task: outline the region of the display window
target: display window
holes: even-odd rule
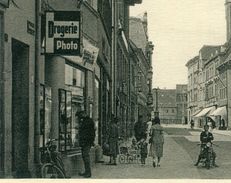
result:
[[[43,85],[40,85],[40,147],[44,147],[47,141],[49,140],[51,132],[51,110],[52,105],[51,94],[51,88],[47,86]]]
[[[85,72],[84,70],[74,66],[74,65],[68,62],[65,65],[65,90],[60,90],[60,146],[60,151],[70,150],[75,149],[79,149],[79,124],[78,119],[75,114],[79,111],[84,110],[85,106]],[[64,120],[68,120],[68,123],[63,123],[62,121]],[[67,91],[68,91],[72,94],[70,96]],[[62,125],[62,124],[66,124],[67,125]],[[65,140],[66,138],[66,142],[65,144]],[[63,115],[64,117],[61,116]]]
[[[71,91],[67,91],[63,89],[59,89],[59,150],[63,152],[64,151],[71,150],[73,145],[72,146],[71,133],[72,125],[71,120],[72,122],[72,117],[71,110],[72,112],[71,97]]]

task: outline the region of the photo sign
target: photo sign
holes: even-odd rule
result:
[[[45,52],[51,54],[68,55],[72,55],[79,56],[80,54],[80,11],[56,11],[52,12],[46,12],[46,29]]]
[[[5,7],[9,7],[9,0],[0,0],[0,5],[1,5]]]

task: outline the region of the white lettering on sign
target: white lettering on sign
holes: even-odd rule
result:
[[[74,38],[79,38],[79,22],[74,22],[76,21],[71,22],[57,21],[48,21],[48,37],[51,38],[71,38],[76,37]]]
[[[63,41],[57,41],[57,50],[61,49],[64,50],[77,50],[78,48],[78,44],[73,42],[74,41],[68,42],[70,43],[66,43]]]
[[[80,20],[80,12],[78,11],[58,11],[56,12],[46,12],[46,31],[45,48],[45,52],[48,53],[55,54],[68,55],[72,55],[79,56],[80,54],[81,40],[80,35],[81,37],[80,30],[81,30],[80,25],[81,25]]]

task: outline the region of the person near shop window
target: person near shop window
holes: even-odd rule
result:
[[[109,143],[110,155],[110,159],[111,165],[116,165],[116,159],[119,152],[118,146],[118,142],[119,136],[117,122],[118,124],[118,119],[114,117],[113,116],[111,127],[110,125],[109,134],[109,141],[108,139]]]
[[[95,134],[95,128],[93,120],[88,116],[87,116],[85,111],[79,111],[81,112],[77,112],[76,115],[78,117],[79,123],[79,144],[81,148],[83,161],[84,163],[85,172],[81,173],[78,174],[86,178],[90,178],[91,176],[90,157],[90,155],[89,155],[91,147],[94,146]]]
[[[141,115],[139,115],[138,120],[135,124],[134,127],[135,137],[137,142],[139,142],[143,137],[147,137],[147,132],[146,134],[147,130],[147,123],[145,122],[143,122],[143,116]]]

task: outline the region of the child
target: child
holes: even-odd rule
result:
[[[136,150],[138,149],[137,143],[135,139],[133,138],[132,140],[131,149]]]
[[[145,165],[145,161],[147,157],[148,149],[147,150],[148,143],[146,142],[146,138],[144,137],[140,140],[139,144],[140,150],[141,160],[141,164],[144,165]]]

